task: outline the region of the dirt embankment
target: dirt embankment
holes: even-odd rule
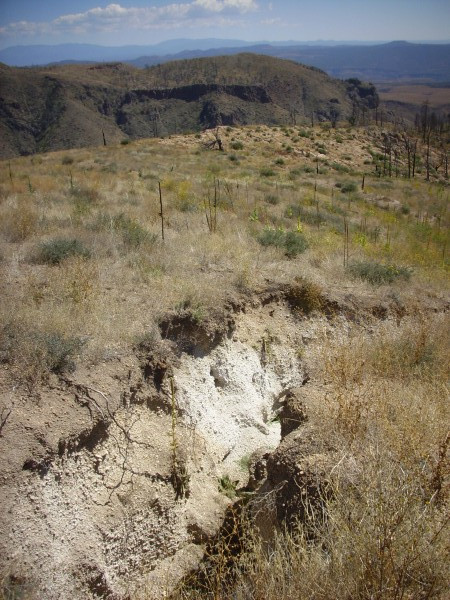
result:
[[[331,297],[305,287],[301,281],[293,286],[268,290],[249,298],[232,301],[215,315],[202,320],[187,310],[169,316],[161,323],[159,333],[131,355],[88,367],[80,367],[73,375],[51,379],[46,386],[30,392],[15,385],[13,373],[2,365],[2,408],[0,438],[1,527],[0,545],[6,586],[36,600],[105,598],[125,600],[141,593],[158,598],[201,559],[207,542],[217,534],[229,502],[225,482],[263,492],[277,490],[271,507],[274,523],[288,520],[298,512],[298,485],[315,486],[327,460],[327,448],[315,447],[312,426],[297,427],[308,419],[307,390],[311,385],[309,372],[322,340],[346,333],[355,321],[371,327],[381,319],[401,320],[412,310],[390,297],[376,304],[349,296]],[[430,300],[429,311],[446,311],[444,304]]]

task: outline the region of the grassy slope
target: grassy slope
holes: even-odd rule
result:
[[[412,281],[401,288],[408,295],[424,283],[439,292],[445,278],[447,222],[445,182],[425,183],[423,168],[414,180],[373,177],[373,155],[382,151],[379,131],[259,128],[221,130],[226,152],[202,150],[201,140],[192,135],[160,140],[142,140],[128,145],[41,155],[2,163],[1,213],[2,249],[1,273],[6,296],[2,306],[2,325],[12,321],[25,330],[40,328],[86,336],[89,340],[87,348],[100,353],[126,345],[136,336],[146,333],[160,312],[186,303],[209,308],[235,286],[251,289],[267,278],[283,282],[304,271],[335,286],[351,283],[360,287],[342,267],[344,218],[351,225],[350,260],[375,260],[414,268]],[[58,237],[79,239],[92,254],[89,260],[75,257],[56,266],[37,264],[33,257],[41,243]],[[281,250],[273,246],[261,247],[256,238],[267,228],[303,233],[311,248],[299,258],[288,261]],[[204,206],[213,192],[214,179],[221,180],[217,233],[209,234]],[[166,242],[161,244],[157,179],[161,180],[165,210]],[[360,191],[362,173],[367,173],[364,192]],[[206,131],[203,140],[212,138]]]

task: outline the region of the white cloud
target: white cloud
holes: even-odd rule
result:
[[[63,15],[49,22],[36,22],[22,21],[8,24],[0,29],[0,35],[18,35],[83,33],[99,31],[120,31],[126,28],[130,30],[145,30],[157,28],[173,28],[182,26],[203,25],[219,25],[258,9],[258,3],[254,0],[192,0],[188,2],[171,3],[164,6],[132,7],[123,7],[119,4],[113,3],[103,7],[96,7],[83,12]]]
[[[259,22],[263,25],[277,25],[282,24],[282,19],[277,17],[278,18],[271,18],[262,20]]]
[[[258,7],[254,0],[196,0],[191,4],[203,8],[208,11],[218,12],[235,11],[242,13],[248,12]]]

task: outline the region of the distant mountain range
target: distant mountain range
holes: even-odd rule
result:
[[[193,50],[200,51],[216,48],[240,47],[241,49],[255,44],[239,40],[232,40],[210,38],[199,40],[179,39],[166,41],[153,45],[132,45],[116,47],[91,44],[31,45],[15,46],[0,50],[0,61],[10,66],[25,66],[44,65],[57,62],[123,62],[130,61],[144,55],[159,56]]]
[[[0,64],[0,157],[102,144],[104,134],[107,143],[117,143],[126,138],[152,137],[196,131],[221,125],[265,124],[272,125],[294,124],[314,120],[348,119],[367,112],[378,105],[378,97],[374,86],[357,81],[345,82],[332,78],[318,69],[271,57],[244,53],[231,56],[175,61],[142,70],[122,63],[86,65],[65,65],[29,68],[14,68]]]
[[[127,62],[141,68],[180,59],[231,55],[246,51],[281,58],[320,68],[330,75],[343,79],[354,77],[375,82],[390,81],[419,81],[446,82],[450,81],[450,44],[414,44],[401,41],[371,45],[360,42],[356,43],[317,42],[303,43],[293,41],[264,43],[209,38],[200,40],[179,39],[166,41],[152,46],[137,46],[109,47],[85,44],[66,44],[55,46],[17,46],[0,50],[0,61],[11,66],[22,66],[41,65],[59,62],[107,62],[114,61]]]
[[[342,79],[354,77],[375,82],[402,80],[407,81],[419,80],[423,81],[444,82],[450,81],[450,45],[412,44],[405,42],[393,42],[372,46],[337,46],[333,47],[315,46],[291,46],[277,47],[269,45],[248,46],[245,51],[291,60],[303,64],[320,68],[330,75]],[[210,56],[230,55],[243,51],[239,48],[226,47],[199,51],[185,51],[169,56],[142,56],[128,62],[139,67],[149,66],[172,60]]]

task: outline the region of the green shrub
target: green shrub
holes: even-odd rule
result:
[[[93,227],[96,229],[110,229],[119,233],[122,237],[124,243],[128,248],[133,249],[137,248],[145,243],[150,244],[154,243],[158,239],[156,235],[151,233],[140,225],[137,221],[121,213],[113,216],[106,214],[100,215]]]
[[[412,272],[410,268],[390,264],[386,265],[376,262],[362,261],[360,262],[355,262],[348,267],[349,271],[354,277],[358,277],[374,285],[390,284],[399,279],[409,280]]]
[[[292,258],[299,254],[304,252],[308,247],[308,243],[305,237],[300,232],[285,232],[280,229],[272,229],[266,228],[258,237],[259,243],[264,246],[274,246],[278,248],[284,249],[285,254],[290,258]]]
[[[301,206],[297,204],[298,205],[290,205],[286,210],[284,215],[288,218],[300,218],[301,221],[309,225],[319,225],[325,221],[321,213],[314,210],[308,210]]]
[[[187,198],[180,201],[178,205],[178,210],[185,213],[192,213],[197,212],[199,208],[197,203],[196,203],[195,199]],[[148,241],[155,242],[157,237],[153,234],[150,236]]]
[[[313,226],[319,226],[323,224],[327,224],[337,231],[342,231],[343,227],[342,218],[338,217],[338,214],[344,215],[347,213],[338,207],[333,207],[332,211],[327,207],[322,206],[322,210],[318,211],[316,209],[304,207],[298,204],[293,205],[289,205],[284,214],[285,218],[293,218],[297,219],[300,218],[301,222]]]
[[[73,164],[74,160],[73,157],[66,155],[62,158],[62,161],[61,161],[63,165],[68,165]]]
[[[227,474],[219,478],[218,483],[218,491],[222,493],[230,499],[234,499],[237,496],[236,489],[239,482],[238,480],[232,480],[228,474]]]
[[[118,172],[118,167],[116,163],[110,163],[102,167],[102,169],[101,169],[103,172],[114,173],[114,174]]]
[[[284,165],[285,163],[284,159],[282,158],[278,158],[275,160],[275,164],[278,165]]]
[[[261,245],[265,247],[270,246],[282,247],[284,239],[284,234],[283,230],[266,228],[258,237],[258,240]]]
[[[275,176],[276,172],[272,169],[267,167],[260,169],[260,175],[266,177],[270,177]]]
[[[231,148],[234,150],[242,150],[244,147],[243,143],[240,141],[236,141],[231,143]]]
[[[38,246],[37,257],[37,262],[54,265],[59,264],[66,259],[73,256],[80,256],[86,258],[90,258],[90,252],[79,240],[75,239],[56,238],[42,243]]]
[[[92,188],[84,187],[73,187],[70,191],[70,196],[76,200],[82,200],[86,202],[93,203],[97,202],[100,196],[97,190]]]
[[[278,196],[271,194],[266,194],[265,198],[265,202],[269,203],[267,204],[275,205],[279,204],[279,200]]]
[[[97,190],[91,188],[79,187],[73,187],[70,191],[70,195],[73,200],[74,206],[74,211],[76,216],[81,216],[89,213],[94,205],[99,199],[99,194]]]
[[[340,189],[342,193],[352,193],[357,191],[357,186],[355,182],[348,181],[346,182],[345,182],[340,185]]]
[[[80,353],[86,341],[79,337],[67,336],[57,332],[27,331],[22,328],[7,323],[0,331],[0,361],[7,362],[17,362],[21,367],[21,375],[32,385],[43,379],[50,372],[58,373],[71,372],[75,369],[75,359]]]
[[[144,228],[135,220],[126,216],[122,212],[121,214],[113,218],[113,223],[114,229],[118,230],[121,234],[125,245],[130,248],[137,248],[145,243],[153,243],[156,239],[156,235],[149,232]]]
[[[285,253],[290,259],[304,252],[308,247],[308,243],[305,237],[301,233],[292,231],[286,233],[284,243]]]
[[[120,141],[121,145],[128,145],[130,142],[130,140],[128,139],[124,139]]]
[[[332,162],[330,166],[335,170],[338,172],[347,173],[350,171],[348,167],[344,165],[338,164],[340,163]]]

